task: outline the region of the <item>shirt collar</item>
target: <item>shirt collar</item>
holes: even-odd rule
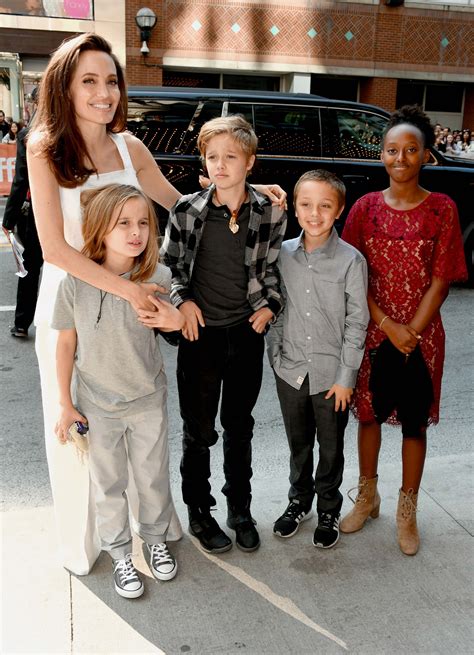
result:
[[[333,258],[335,254],[339,238],[336,230],[334,226],[333,227],[331,233],[327,241],[322,247],[318,248],[310,254],[317,253],[321,253],[325,254],[328,258]],[[302,231],[296,241],[295,250],[300,249],[304,250],[304,245],[303,241],[304,231]]]
[[[268,197],[258,192],[250,185],[246,183],[246,188],[248,192],[250,204],[252,209],[262,215],[265,206],[272,205]],[[201,201],[205,205],[211,205],[213,194],[216,186],[212,184],[202,192],[200,192],[199,207],[201,206]]]

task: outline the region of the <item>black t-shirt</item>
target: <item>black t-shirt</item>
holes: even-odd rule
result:
[[[250,203],[244,204],[240,209],[237,222],[240,230],[234,235],[229,228],[230,210],[225,206],[216,207],[211,200],[195,261],[191,279],[191,292],[203,315],[206,325],[223,327],[238,324],[254,313],[247,299],[248,289],[248,275],[245,265],[245,249],[250,213]]]

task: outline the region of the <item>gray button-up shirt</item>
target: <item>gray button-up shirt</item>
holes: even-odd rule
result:
[[[334,229],[324,245],[310,253],[305,251],[302,236],[283,242],[278,265],[281,277],[282,293],[286,302],[285,308],[275,324],[271,326],[267,338],[269,359],[275,373],[294,388],[299,389],[307,374],[309,378],[309,390],[312,395],[328,390],[334,383],[353,389],[362,359],[369,316],[367,301],[367,264],[360,252],[340,239]]]

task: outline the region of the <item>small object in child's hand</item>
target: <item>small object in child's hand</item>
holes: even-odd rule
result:
[[[72,442],[81,452],[87,452],[88,448],[88,444],[87,433],[89,429],[88,425],[83,423],[79,421],[75,421],[70,427],[68,431],[68,441]]]

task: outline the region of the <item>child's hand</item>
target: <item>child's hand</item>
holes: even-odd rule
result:
[[[87,419],[83,416],[72,405],[62,406],[60,415],[55,427],[55,433],[60,443],[65,444],[67,443],[67,436],[69,428],[75,421],[79,421],[87,425]]]
[[[393,345],[401,352],[406,355],[410,354],[415,348],[419,341],[419,335],[413,328],[407,325],[401,324],[389,319],[384,323],[383,328],[387,336]]]
[[[258,333],[263,333],[267,325],[272,319],[274,315],[272,311],[267,307],[263,307],[252,314],[248,321],[252,324],[253,329]]]
[[[197,340],[199,336],[198,325],[204,328],[205,323],[200,309],[194,301],[184,301],[179,307],[179,311],[185,319],[185,323],[182,332],[183,336],[190,341]]]
[[[184,318],[178,309],[168,302],[155,297],[149,294],[148,298],[154,307],[154,311],[138,309],[138,319],[142,324],[151,329],[156,328],[166,331],[181,330],[185,324]]]
[[[349,405],[353,392],[353,388],[349,388],[336,384],[334,384],[329,390],[324,399],[330,399],[334,394],[335,398],[335,411],[345,411]]]

